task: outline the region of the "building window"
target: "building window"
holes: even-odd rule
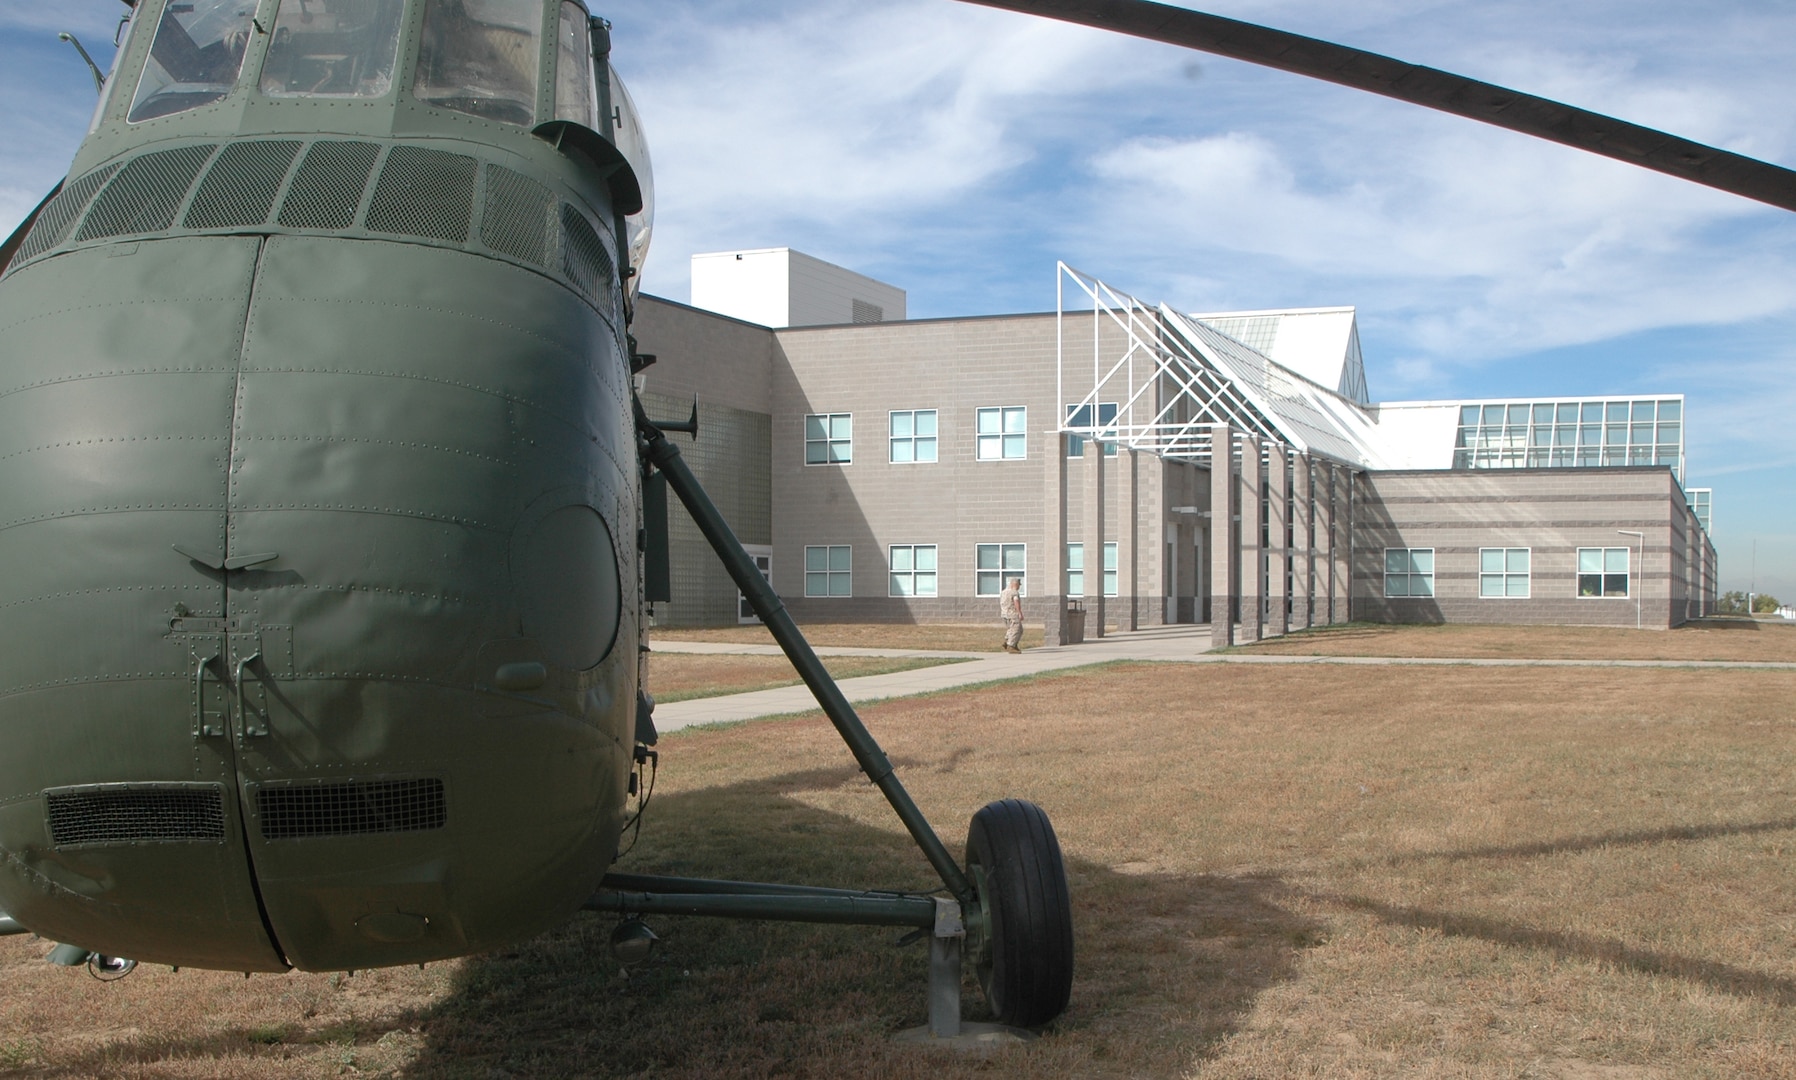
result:
[[[935,410],[891,411],[889,423],[890,461],[894,463],[932,463],[937,461],[937,414]]]
[[[1021,406],[981,408],[976,410],[977,460],[1024,459],[1026,440],[1026,408]]]
[[[932,597],[937,595],[937,549],[935,545],[892,545],[890,549],[890,574],[889,595],[895,597],[925,596]]]
[[[1014,578],[1023,579],[1026,587],[1025,567],[1026,563],[1026,545],[1021,543],[976,544],[976,596],[997,596],[1009,579]]]
[[[1453,461],[1456,469],[1477,468],[1666,465],[1681,482],[1685,440],[1682,399],[1598,400],[1462,404]]]
[[[1611,548],[1578,548],[1578,596],[1594,598],[1626,598],[1629,594],[1630,562],[1630,549],[1626,547]]]
[[[836,414],[810,414],[805,417],[805,461],[806,465],[843,464],[851,462],[852,426],[852,413]]]
[[[1480,553],[1480,598],[1528,598],[1530,594],[1530,548],[1481,548]]]
[[[1070,597],[1085,597],[1083,543],[1068,543],[1067,548],[1067,579],[1066,594]],[[1105,597],[1119,596],[1118,542],[1105,542],[1104,549],[1103,587]]]
[[[851,595],[851,546],[806,546],[804,550],[804,595],[808,597],[847,597]]]
[[[1067,406],[1067,427],[1092,428],[1092,407],[1088,404],[1079,406]],[[1097,427],[1102,428],[1111,424],[1116,420],[1119,406],[1115,403],[1097,403]],[[1086,441],[1085,436],[1070,434],[1066,438],[1066,452],[1068,457],[1074,458],[1083,456]],[[1117,449],[1116,442],[1103,443],[1104,456],[1115,456]]]
[[[1430,548],[1386,548],[1385,553],[1385,597],[1434,597],[1434,550]]]

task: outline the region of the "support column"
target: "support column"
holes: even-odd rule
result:
[[[1045,451],[1046,506],[1043,553],[1037,561],[1042,576],[1030,591],[1033,602],[1024,613],[1039,612],[1044,626],[1044,645],[1066,645],[1065,557],[1068,540],[1068,484],[1067,461],[1062,435],[1057,431],[1049,431]]]
[[[1084,603],[1086,614],[1086,635],[1089,640],[1105,637],[1106,612],[1103,565],[1106,498],[1106,478],[1104,446],[1096,440],[1087,438],[1085,442],[1085,508],[1083,533]]]
[[[1140,595],[1139,567],[1140,561],[1142,462],[1141,456],[1136,450],[1126,450],[1127,484],[1127,503],[1120,531],[1118,569],[1120,611],[1117,618],[1123,631],[1134,631],[1140,628]]]
[[[1313,551],[1311,518],[1313,511],[1312,483],[1311,478],[1312,462],[1308,455],[1299,453],[1292,458],[1292,493],[1290,507],[1292,530],[1292,600],[1290,626],[1294,629],[1304,629],[1310,627],[1314,592]]]
[[[1263,478],[1262,454],[1267,445],[1257,437],[1249,436],[1242,440],[1240,496],[1240,639],[1243,644],[1258,641],[1263,635],[1266,568],[1265,543],[1262,530]]]
[[[1268,572],[1266,636],[1281,636],[1288,632],[1287,584],[1289,580],[1289,558],[1290,486],[1289,455],[1284,444],[1274,443],[1269,445],[1267,510],[1268,536],[1267,560]]]
[[[1341,624],[1351,620],[1351,556],[1354,473],[1346,467],[1334,467],[1335,511],[1333,517],[1332,569],[1331,624]]]
[[[1315,588],[1316,600],[1314,624],[1331,625],[1336,621],[1333,602],[1335,569],[1334,548],[1336,535],[1334,526],[1335,512],[1334,487],[1335,467],[1331,461],[1318,462],[1315,493],[1316,519],[1315,524],[1316,558]]]
[[[1211,613],[1212,647],[1223,647],[1233,643],[1233,586],[1239,551],[1231,536],[1231,524],[1235,515],[1237,482],[1232,464],[1233,431],[1229,424],[1211,426],[1210,499],[1210,532],[1209,553],[1211,588]]]

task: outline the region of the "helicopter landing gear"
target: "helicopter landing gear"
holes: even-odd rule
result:
[[[137,961],[131,959],[109,956],[96,953],[89,955],[86,966],[93,977],[104,982],[116,981],[130,975],[137,968]]]
[[[742,594],[808,686],[864,774],[879,789],[941,881],[946,896],[608,873],[586,909],[638,916],[652,913],[908,927],[930,937],[928,1025],[898,1035],[902,1041],[968,1048],[1034,1037],[1025,1029],[1050,1023],[1068,1003],[1073,969],[1073,936],[1064,861],[1047,815],[1032,803],[1011,799],[990,804],[974,815],[967,844],[968,869],[964,871],[896,776],[896,770],[800,632],[793,619],[663,431],[647,416],[638,397],[633,401],[645,471],[658,470],[711,545]],[[962,1024],[960,994],[963,946],[970,951],[997,1024]]]
[[[966,946],[992,1014],[1000,1023],[1023,1028],[1039,1027],[1059,1015],[1068,1004],[1074,967],[1074,945],[1069,894],[1060,847],[1046,813],[1033,803],[1012,798],[987,804],[972,818],[966,848],[966,863],[978,896],[978,908],[969,912]]]

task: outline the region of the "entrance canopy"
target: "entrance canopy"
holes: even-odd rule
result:
[[[1180,313],[1165,305],[1148,305],[1060,262],[1057,294],[1059,399],[1063,402],[1062,431],[1175,460],[1208,464],[1211,426],[1225,423],[1240,432],[1356,468],[1380,467],[1372,417],[1359,403],[1296,372],[1204,320]]]

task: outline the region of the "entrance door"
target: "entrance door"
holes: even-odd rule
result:
[[[771,582],[771,547],[758,545],[743,545],[745,551],[750,555],[763,578]],[[738,591],[738,624],[759,624],[760,620],[743,594]]]

